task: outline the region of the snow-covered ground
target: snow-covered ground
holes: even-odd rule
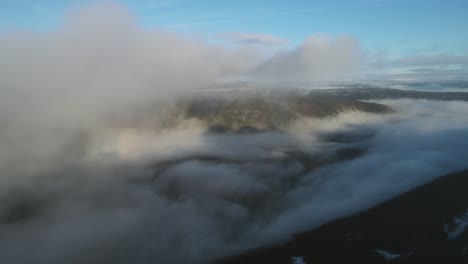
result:
[[[293,257],[291,258],[292,262],[292,264],[307,264],[304,260],[304,258],[299,256],[300,257]]]
[[[397,254],[391,253],[387,251],[380,250],[376,250],[374,251],[384,257],[387,261],[390,261],[397,260],[401,258],[401,254]]]

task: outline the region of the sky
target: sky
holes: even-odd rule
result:
[[[387,60],[399,60],[408,57],[430,56],[435,65],[441,65],[440,60],[451,61],[442,63],[447,68],[459,68],[468,66],[468,37],[466,33],[468,1],[464,0],[319,0],[312,1],[302,0],[281,1],[275,0],[249,0],[229,1],[207,0],[144,0],[140,1],[124,0],[113,0],[128,7],[136,16],[142,27],[149,28],[160,28],[184,34],[200,36],[215,42],[227,43],[240,40],[251,43],[259,43],[282,48],[294,47],[313,34],[348,35],[357,39],[366,53],[375,58],[383,57]],[[18,30],[47,31],[56,28],[71,8],[96,2],[89,0],[18,0],[18,1],[0,1],[0,34]],[[463,63],[455,64],[447,56],[460,56]],[[426,65],[419,65],[428,68],[427,58],[422,58]]]

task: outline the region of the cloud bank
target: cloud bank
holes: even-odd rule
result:
[[[100,130],[108,125],[108,119],[127,114],[148,104],[153,105],[193,90],[206,87],[217,81],[238,76],[247,76],[256,80],[281,81],[320,79],[342,73],[352,68],[357,43],[353,38],[342,37],[332,40],[322,36],[312,37],[297,49],[277,55],[263,63],[264,55],[256,49],[247,47],[229,48],[210,44],[200,39],[183,36],[161,29],[146,30],[139,26],[133,14],[124,6],[111,2],[107,2],[96,5],[84,6],[70,11],[62,25],[50,32],[16,32],[0,35],[0,121],[2,125],[0,147],[10,151],[3,151],[0,166],[15,168],[17,163],[29,159],[32,168],[34,163],[49,164],[49,157],[60,157],[68,141],[82,142],[90,130]],[[249,35],[249,39],[259,39],[257,35]],[[260,39],[266,40],[263,34]]]
[[[105,262],[122,263],[205,263],[226,255],[240,252],[249,248],[283,241],[295,233],[371,206],[446,173],[465,168],[468,156],[466,144],[468,104],[463,102],[441,102],[401,100],[384,102],[399,109],[398,113],[382,116],[349,111],[331,119],[299,119],[288,131],[251,134],[209,134],[201,124],[190,120],[182,120],[178,126],[157,131],[149,126],[123,128],[103,137],[96,137],[74,164],[57,164],[26,181],[14,181],[2,178],[0,217],[0,261],[8,263],[101,263]]]

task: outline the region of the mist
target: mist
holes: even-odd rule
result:
[[[16,32],[6,33],[0,36],[0,95],[1,148],[9,151],[2,151],[1,164],[27,160],[32,163],[49,163],[48,156],[62,156],[63,146],[77,138],[85,138],[90,131],[99,130],[108,126],[109,120],[117,116],[128,115],[149,104],[159,104],[173,100],[182,93],[205,87],[225,75],[234,75],[249,69],[257,59],[249,49],[227,49],[211,45],[196,37],[187,37],[161,29],[145,30],[139,25],[131,12],[124,6],[110,1],[95,5],[85,6],[70,10],[64,22],[57,29],[46,32]]]
[[[468,155],[466,151],[468,104],[463,102],[443,102],[401,100],[384,102],[395,107],[399,112],[383,116],[358,112],[347,112],[333,118],[298,120],[288,131],[251,134],[209,134],[202,124],[192,120],[182,120],[178,126],[160,130],[148,128],[114,131],[113,137],[95,138],[92,145],[80,161],[68,166],[59,164],[27,181],[8,181],[8,177],[3,177],[1,194],[3,203],[0,211],[4,220],[0,225],[0,258],[2,262],[31,263],[101,263],[105,262],[166,263],[204,263],[254,247],[284,241],[297,232],[304,231],[336,218],[360,211],[447,173],[465,168]],[[336,155],[346,149],[360,150],[358,156],[342,159]],[[316,160],[316,165],[308,168],[303,160],[304,155]],[[334,133],[353,140],[334,140]]]
[[[71,9],[61,27],[47,32],[14,32],[0,35],[0,263],[208,263],[218,258],[257,247],[285,241],[297,232],[308,230],[333,219],[363,210],[447,173],[466,168],[468,141],[468,104],[464,102],[441,102],[414,100],[378,101],[396,109],[395,113],[381,115],[350,111],[326,118],[300,118],[283,130],[272,130],[255,133],[211,133],[207,124],[193,118],[176,115],[179,100],[192,96],[192,92],[226,78],[245,76],[260,81],[289,82],[293,80],[318,80],[346,75],[358,69],[362,54],[357,40],[352,37],[313,36],[298,47],[267,57],[250,46],[230,48],[215,45],[198,37],[181,35],[161,28],[143,29],[129,10],[120,4],[107,3]]]

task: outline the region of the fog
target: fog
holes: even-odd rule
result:
[[[183,36],[160,29],[143,30],[125,7],[109,3],[71,10],[64,24],[51,32],[16,32],[0,35],[0,263],[205,263],[258,246],[284,241],[296,233],[315,227],[332,219],[362,210],[449,172],[466,168],[468,141],[468,104],[464,102],[442,102],[405,100],[380,102],[394,107],[397,111],[392,114],[379,115],[350,111],[333,117],[320,119],[302,118],[284,130],[255,133],[210,133],[205,123],[173,114],[180,96],[187,97],[191,91],[205,87],[220,79],[244,74],[280,82],[298,78],[342,75],[354,70],[354,56],[359,53],[358,43],[352,38],[331,39],[314,36],[298,48],[266,58],[248,47],[229,49],[214,45],[195,37]]]
[[[59,163],[27,180],[17,181],[2,176],[1,211],[4,219],[0,225],[0,258],[2,262],[29,263],[128,263],[205,263],[222,256],[239,252],[252,247],[284,241],[295,233],[309,229],[332,219],[362,210],[447,173],[465,168],[467,158],[468,104],[463,102],[443,102],[401,100],[384,102],[395,107],[399,112],[382,116],[357,112],[347,112],[332,118],[299,120],[286,131],[251,134],[207,134],[202,124],[193,120],[182,120],[174,127],[156,130],[149,128],[113,130],[104,137],[96,135],[78,161],[65,165]],[[358,155],[341,158],[336,154],[351,149],[358,149]]]
[[[16,32],[6,33],[0,36],[0,95],[1,148],[9,151],[2,151],[1,163],[5,164],[28,159],[33,163],[47,162],[49,156],[61,156],[62,146],[73,138],[79,138],[85,133],[105,127],[114,116],[126,115],[145,105],[166,102],[183,92],[202,88],[225,75],[235,74],[247,70],[258,58],[247,49],[229,49],[213,46],[195,37],[186,37],[160,29],[145,30],[139,26],[133,14],[124,6],[109,1],[96,5],[86,6],[71,10],[60,28],[46,32]]]
[[[0,121],[2,125],[0,132],[0,148],[9,150],[1,152],[0,167],[29,159],[28,166],[49,164],[49,156],[62,157],[63,148],[70,140],[81,141],[88,132],[107,128],[110,119],[124,115],[131,115],[134,111],[146,106],[167,103],[181,94],[209,86],[221,80],[240,77],[264,81],[285,82],[311,75],[317,80],[321,76],[336,76],[352,69],[357,42],[351,38],[340,37],[333,41],[322,35],[312,36],[302,46],[269,57],[258,49],[247,44],[230,47],[213,44],[197,36],[182,35],[160,28],[146,29],[141,26],[134,15],[126,6],[110,1],[105,1],[99,4],[85,5],[69,10],[64,20],[57,28],[42,32],[16,31],[0,34]],[[310,65],[302,70],[299,77],[288,64],[295,68]],[[288,61],[282,69],[282,60]]]

